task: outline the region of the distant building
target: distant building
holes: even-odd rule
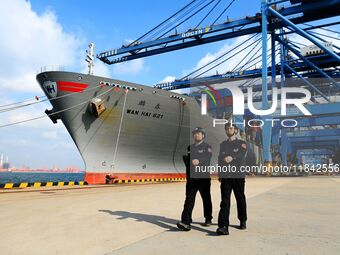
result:
[[[4,160],[4,156],[5,155],[1,154],[0,159],[0,170],[1,168],[4,169],[9,169],[11,167],[8,159],[8,156],[6,156],[6,160]]]
[[[2,166],[3,169],[9,169],[11,167],[10,163],[6,162],[8,163],[3,163]]]

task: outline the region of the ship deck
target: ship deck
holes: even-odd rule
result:
[[[253,177],[246,180],[246,191],[248,199],[248,230],[241,230],[231,227],[229,236],[215,236],[216,224],[209,227],[202,227],[199,223],[203,221],[201,200],[198,195],[193,215],[194,223],[190,232],[181,232],[176,229],[176,223],[180,216],[184,200],[185,182],[173,183],[138,184],[127,184],[111,186],[74,187],[67,189],[50,188],[1,191],[0,196],[0,249],[2,254],[128,254],[304,254],[337,254],[340,249],[340,177]],[[213,180],[212,191],[214,214],[213,223],[216,223],[220,199],[218,182]],[[237,224],[235,201],[233,201],[231,213],[231,224]]]

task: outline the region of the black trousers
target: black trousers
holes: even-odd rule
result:
[[[238,219],[241,221],[246,221],[247,219],[246,199],[244,191],[245,189],[245,178],[239,178],[235,179],[221,179],[221,187],[220,185],[221,193],[221,197],[220,210],[218,218],[218,227],[229,227],[230,204],[231,192],[233,191],[236,199],[237,207]]]
[[[204,216],[207,220],[211,220],[212,218],[212,205],[210,189],[211,187],[211,182],[210,178],[208,179],[188,179],[186,185],[186,198],[185,200],[183,212],[182,211],[181,221],[186,224],[190,224],[192,221],[192,212],[194,207],[196,195],[196,194],[198,190],[203,200]]]

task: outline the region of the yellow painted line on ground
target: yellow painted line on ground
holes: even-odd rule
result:
[[[46,185],[46,187],[52,187],[53,186],[53,182],[47,182]]]
[[[68,185],[70,186],[72,186],[76,183],[74,182],[69,182]]]
[[[80,185],[84,185],[84,181],[80,181],[79,184]]]
[[[20,183],[19,188],[24,188],[28,187],[28,183]]]
[[[15,184],[11,183],[7,183],[4,185],[4,189],[9,189],[13,188],[13,185]]]
[[[58,182],[58,185],[56,186],[64,186],[64,182]]]
[[[185,178],[157,178],[155,179],[124,179],[120,179],[115,182],[116,184],[129,183],[138,183],[151,182],[155,182],[172,181],[184,181],[187,179]],[[81,182],[79,185],[83,185]],[[68,185],[73,185],[71,184],[70,184]]]
[[[37,183],[33,183],[35,184],[32,186],[36,188],[41,186],[41,183],[39,182],[35,182]]]

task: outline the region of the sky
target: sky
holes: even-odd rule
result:
[[[85,51],[90,42],[94,43],[96,53],[110,49],[119,48],[123,44],[137,38],[155,26],[187,4],[188,0],[177,1],[169,0],[156,1],[152,0],[138,1],[134,0],[126,1],[109,0],[87,1],[62,0],[3,0],[0,11],[0,105],[3,105],[44,95],[35,79],[37,72],[41,67],[49,65],[62,65],[69,71],[86,72]],[[57,166],[63,168],[70,166],[84,168],[84,163],[69,134],[61,123],[53,124],[47,117],[38,120],[8,127],[0,128],[0,152],[8,156],[11,163],[16,167],[27,166],[34,168],[49,168]],[[172,52],[136,60],[111,66],[105,65],[96,59],[94,74],[134,82],[151,86],[159,82],[171,80],[175,77],[179,78],[214,58],[222,52],[245,39],[239,38],[232,40],[222,41],[183,50]],[[44,115],[45,109],[51,109],[51,105],[47,102],[37,104],[17,110],[5,113],[0,113],[0,125],[32,118]],[[260,0],[237,0],[224,16],[233,19],[253,15],[260,10]],[[179,27],[178,32],[186,31],[197,24],[184,24]],[[221,66],[221,70],[225,70],[229,66]],[[238,59],[243,58],[241,53]]]

